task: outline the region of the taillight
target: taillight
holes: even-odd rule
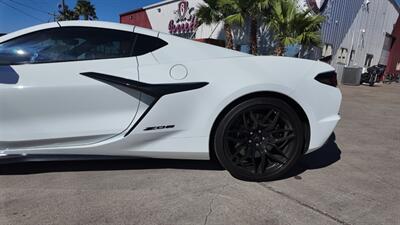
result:
[[[327,72],[319,74],[315,77],[315,81],[316,80],[322,83],[330,86],[337,87],[338,83],[337,78],[337,73],[334,71],[329,71],[331,72]]]

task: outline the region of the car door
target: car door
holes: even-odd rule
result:
[[[133,90],[126,91],[123,87],[116,85],[111,85],[83,75],[82,73],[93,72],[112,75],[138,81],[137,58],[131,54],[134,45],[135,35],[129,28],[117,30],[89,27],[67,26],[47,29],[33,32],[4,42],[0,44],[0,149],[8,149],[60,147],[91,144],[105,140],[122,133],[127,130],[134,119],[138,108],[140,93]]]

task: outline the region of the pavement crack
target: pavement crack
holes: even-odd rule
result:
[[[340,224],[345,225],[351,225],[351,224],[340,219],[336,217],[313,206],[299,200],[287,194],[277,190],[272,187],[261,184],[260,185],[271,191],[288,199],[298,204],[315,212],[332,220]]]
[[[209,211],[205,218],[204,223],[204,225],[206,225],[208,221],[209,216],[211,215],[213,211],[213,207],[212,207],[214,202],[216,199],[229,184],[225,184],[218,193],[216,193],[210,201],[209,207]]]

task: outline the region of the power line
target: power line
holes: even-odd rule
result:
[[[13,0],[9,0],[9,1],[19,5],[23,6],[32,10],[33,10],[49,15],[54,16],[54,14],[41,9],[36,8],[26,4]]]
[[[15,10],[16,11],[17,11],[27,16],[35,19],[41,22],[47,22],[37,17],[25,12],[25,11],[22,10],[4,2],[1,0],[0,0],[0,4],[1,3]]]

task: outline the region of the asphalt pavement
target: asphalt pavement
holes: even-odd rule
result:
[[[227,172],[214,163],[201,161],[158,160],[144,159],[101,161],[58,162],[37,162],[0,165],[0,225],[25,224],[29,225],[66,224],[98,225],[107,224],[173,225],[216,224],[243,225],[248,224],[261,225],[358,224],[362,225],[393,224],[400,224],[400,84],[386,85],[380,84],[375,87],[362,86],[358,87],[342,86],[344,98],[341,113],[343,118],[326,146],[319,150],[304,157],[297,167],[279,181],[260,183],[245,182],[235,179]]]

